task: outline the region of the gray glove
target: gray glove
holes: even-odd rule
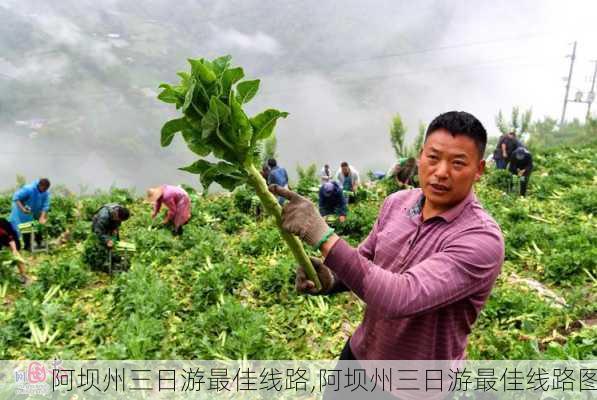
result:
[[[308,279],[304,267],[300,265],[296,267],[296,274],[295,285],[297,292],[309,294],[326,294],[332,290],[336,283],[336,279],[332,271],[328,267],[324,265],[320,259],[314,257],[310,257],[312,264],[316,271],[322,286],[320,291],[316,291],[314,282]]]
[[[296,193],[274,184],[269,186],[269,189],[274,195],[281,196],[289,200],[284,206],[282,212],[282,228],[289,232],[298,236],[305,242],[311,246],[317,245],[330,228],[312,202]]]

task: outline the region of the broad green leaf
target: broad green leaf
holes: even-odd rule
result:
[[[203,157],[209,155],[211,152],[211,147],[206,143],[202,141],[201,136],[201,132],[197,130],[191,129],[186,129],[182,131],[182,135],[189,149],[196,154]]]
[[[230,129],[230,111],[229,107],[216,97],[211,97],[209,109],[202,121],[202,135],[204,139],[215,133],[220,140],[228,147],[233,148],[232,144],[226,136],[225,131]]]
[[[222,94],[224,97],[228,97],[231,89],[234,84],[244,77],[244,72],[242,68],[234,68],[232,69],[228,69],[223,73],[221,81],[222,89]]]
[[[185,171],[194,174],[202,174],[204,173],[215,164],[213,164],[205,160],[201,159],[186,167],[179,168],[179,170]]]
[[[240,150],[240,152],[244,154],[248,150],[253,133],[253,129],[249,120],[249,119],[243,110],[241,104],[237,101],[235,96],[233,94],[229,99],[231,111],[231,118],[235,139],[236,137],[236,148]]]
[[[174,119],[169,121],[165,123],[161,130],[161,146],[165,147],[171,144],[172,141],[175,134],[180,131],[189,127],[189,125],[185,118]]]
[[[227,146],[221,142],[217,135],[213,135],[204,140],[208,145],[212,151],[215,157],[222,159],[231,163],[238,163],[239,159],[233,149]]]
[[[199,174],[201,183],[207,191],[207,189],[214,181],[229,190],[233,190],[238,185],[245,183],[246,179],[246,174],[242,172],[233,164],[221,161],[216,164],[211,163],[205,160],[199,160],[194,163],[186,167],[180,168],[180,170],[186,171],[195,174]]]
[[[276,123],[279,118],[286,118],[289,114],[286,112],[281,112],[277,110],[273,109],[269,109],[251,118],[250,122],[254,129],[253,134],[252,143],[255,143],[255,141],[265,139],[271,135],[275,127]]]
[[[174,88],[167,84],[162,84],[158,86],[164,90],[156,97],[160,100],[167,103],[180,104],[182,105],[184,101],[184,97],[179,94]]]
[[[192,101],[194,96],[196,83],[195,78],[191,78],[191,83],[189,87],[185,97],[185,101],[182,107],[182,111],[185,112],[191,104]]]
[[[189,73],[185,72],[177,72],[177,74],[181,79],[181,85],[184,86],[188,87],[190,85],[191,81],[191,76]]]
[[[256,79],[258,80],[253,80],[241,82],[236,87],[237,93],[237,100],[242,104],[249,102],[256,94],[259,88],[260,80]]]
[[[219,76],[229,67],[231,61],[231,57],[230,55],[226,55],[215,59],[212,62],[213,68],[215,73]]]
[[[212,83],[218,78],[206,61],[202,59],[198,60],[190,59],[188,60],[191,65],[192,72],[192,76],[197,78],[204,84],[208,85]]]

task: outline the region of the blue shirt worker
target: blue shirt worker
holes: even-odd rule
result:
[[[50,207],[50,181],[46,178],[42,178],[22,187],[22,188],[15,192],[12,199],[12,208],[9,220],[14,230],[20,238],[19,224],[30,222],[36,220],[41,224],[46,224]],[[41,235],[36,235],[36,241],[38,245],[41,245],[42,238]],[[26,248],[30,239],[28,234],[24,240]]]
[[[267,180],[268,186],[272,184],[278,185],[282,187],[288,188],[288,180],[289,182],[287,171],[283,168],[278,166],[276,159],[269,159],[267,163],[270,169],[270,171]],[[278,201],[281,206],[284,202],[285,198],[278,196]]]
[[[322,185],[319,190],[319,211],[322,216],[331,215],[337,215],[339,222],[344,222],[347,214],[347,208],[346,199],[340,186],[335,180],[330,182],[327,182]]]

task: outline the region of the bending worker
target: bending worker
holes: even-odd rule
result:
[[[46,178],[42,178],[22,187],[13,196],[13,201],[12,208],[9,220],[14,230],[20,239],[19,225],[36,220],[42,225],[47,223],[48,214],[50,207],[50,181]],[[30,248],[30,244],[31,236],[27,233],[23,238],[25,248]],[[35,235],[36,244],[40,247],[43,240],[41,233],[37,232]]]
[[[518,175],[520,182],[520,195],[525,197],[531,173],[533,169],[533,165],[532,156],[530,152],[523,146],[518,146],[512,153],[512,154],[509,166],[509,170],[512,175]]]
[[[15,258],[18,260],[17,265],[20,273],[19,277],[20,283],[26,284],[29,280],[25,270],[25,264],[19,252],[20,248],[20,242],[18,236],[16,232],[9,221],[4,218],[0,218],[0,248],[5,247],[9,248]]]
[[[116,203],[110,203],[101,207],[94,215],[92,221],[92,229],[93,233],[86,242],[84,253],[84,261],[94,269],[99,270],[103,270],[110,251],[115,245],[120,236],[119,231],[122,222],[128,220],[130,213],[126,207]],[[119,263],[120,260],[117,254],[113,254],[113,263]]]
[[[164,185],[154,188],[150,188],[147,192],[147,201],[155,206],[152,215],[152,219],[156,217],[163,204],[167,207],[168,211],[164,218],[163,223],[165,225],[171,224],[173,232],[176,236],[182,234],[184,225],[188,222],[191,216],[191,202],[188,194],[183,188],[170,185]]]
[[[347,208],[346,200],[341,187],[336,181],[329,181],[320,186],[318,202],[319,204],[319,209],[321,216],[333,215],[337,215],[339,222],[343,222],[346,220]]]

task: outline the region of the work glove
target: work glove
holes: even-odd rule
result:
[[[270,192],[277,196],[281,196],[289,200],[284,206],[282,210],[282,228],[287,231],[300,237],[303,241],[311,246],[317,245],[328,232],[330,228],[312,202],[296,193],[289,190],[278,185],[273,184],[269,186]]]
[[[325,294],[331,291],[335,285],[336,279],[332,271],[328,267],[324,265],[320,259],[314,257],[310,257],[313,266],[316,271],[322,287],[320,291],[317,290],[313,281],[309,280],[306,274],[304,267],[299,264],[296,268],[295,289],[302,294]]]

